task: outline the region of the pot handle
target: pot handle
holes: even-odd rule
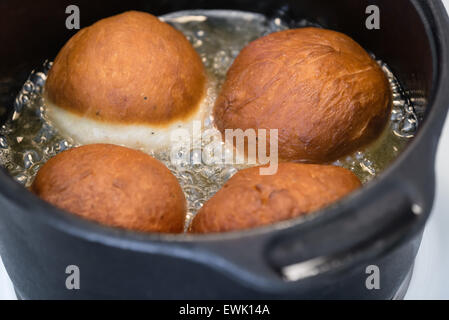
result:
[[[402,243],[414,237],[424,226],[431,210],[426,211],[420,206],[409,199],[417,199],[416,195],[410,195],[411,190],[403,184],[387,186],[373,197],[374,189],[369,187],[357,196],[351,196],[324,214],[318,213],[308,221],[298,222],[293,226],[264,233],[251,235],[244,240],[237,238],[226,241],[209,242],[207,246],[210,253],[216,256],[213,264],[229,276],[266,292],[285,292],[288,288],[297,287],[300,280],[308,279],[320,274],[337,271],[344,271],[348,266],[369,261],[394,249]]]

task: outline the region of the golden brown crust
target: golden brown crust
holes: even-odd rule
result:
[[[229,180],[219,192],[206,203],[194,219],[191,226],[191,233],[216,233],[248,229],[290,219],[316,211],[331,204],[362,186],[359,179],[351,172],[343,168],[330,166],[290,163],[281,163],[279,167],[277,174],[270,176],[260,176],[258,167],[242,170]]]
[[[113,145],[100,144],[85,146],[65,151],[49,160],[40,170],[31,188],[32,192],[55,206],[73,213],[90,220],[96,221],[105,225],[132,230],[148,232],[181,233],[184,228],[186,209],[186,201],[178,181],[168,169],[159,161],[139,151]]]
[[[83,29],[70,39],[59,53],[49,74],[46,85],[46,97],[58,107],[100,121],[140,124],[165,125],[175,120],[181,120],[191,115],[198,107],[205,94],[205,71],[200,57],[182,33],[148,13],[131,11],[102,20],[89,27]]]
[[[375,139],[384,128],[391,110],[391,91],[386,77],[376,62],[354,41],[346,35],[328,30],[313,28],[304,28],[278,32],[256,40],[243,49],[228,72],[227,79],[215,104],[214,113],[218,129],[222,132],[226,129],[279,129],[279,155],[282,160],[327,163],[352,152]]]

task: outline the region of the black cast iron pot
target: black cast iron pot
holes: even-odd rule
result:
[[[376,180],[344,201],[305,220],[299,219],[251,231],[203,237],[141,234],[103,227],[61,211],[40,200],[11,179],[4,169],[0,173],[0,253],[19,296],[24,299],[135,298],[141,299],[278,298],[351,298],[392,299],[401,294],[412,268],[424,226],[431,210],[434,196],[434,161],[438,141],[449,104],[449,22],[441,0],[370,0],[222,1],[191,0],[127,1],[90,1],[75,1],[80,8],[82,27],[102,18],[131,9],[148,11],[156,15],[187,9],[233,9],[260,12],[269,15],[288,4],[287,16],[294,21],[306,18],[332,29],[346,33],[388,63],[400,80],[417,107],[423,107],[426,111],[417,136],[391,167]],[[2,123],[11,112],[14,98],[30,71],[48,58],[52,58],[74,32],[65,28],[65,9],[72,1],[49,0],[20,2],[3,0],[0,4],[0,114]],[[381,30],[370,30],[365,27],[366,7],[372,4],[379,6],[381,14]],[[65,268],[74,264],[80,268],[80,290],[67,290]],[[367,290],[367,266],[380,267],[380,290]]]

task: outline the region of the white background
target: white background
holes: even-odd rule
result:
[[[424,239],[416,262],[414,276],[408,293],[406,299],[449,299],[449,197],[448,193],[449,187],[449,120],[448,118],[441,140],[437,160],[437,192],[435,205],[432,217],[429,222],[425,232]],[[11,284],[5,271],[0,258],[0,300],[9,299],[16,299]],[[447,8],[449,8],[449,0],[443,0]]]

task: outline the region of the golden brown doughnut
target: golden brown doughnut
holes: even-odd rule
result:
[[[132,11],[101,20],[91,26],[81,30],[69,40],[58,54],[50,71],[46,83],[44,95],[48,106],[47,111],[48,116],[58,129],[82,144],[101,143],[111,143],[137,148],[156,149],[169,143],[171,131],[176,128],[190,126],[193,120],[202,119],[204,111],[202,107],[206,91],[206,73],[200,57],[193,47],[182,33],[151,14],[141,12]]]
[[[314,28],[301,28],[274,33],[256,40],[243,49],[228,72],[226,81],[214,107],[214,115],[217,127],[223,134],[226,129],[279,129],[279,156],[281,160],[321,163],[328,163],[352,152],[372,141],[381,133],[387,123],[391,108],[391,93],[388,81],[382,70],[363,48],[346,35],[329,30]]]
[[[259,168],[255,167],[240,171],[225,184],[222,189],[205,204],[194,219],[190,229],[191,233],[217,233],[248,229],[290,219],[311,213],[329,205],[361,187],[359,179],[351,172],[343,168],[331,166],[291,163],[280,163],[276,175],[260,175]]]
[[[109,226],[139,231],[150,232],[178,233],[183,232],[186,212],[186,201],[182,190],[176,178],[162,163],[142,152],[114,145],[99,144],[80,147],[63,152],[49,160],[39,171],[31,188],[32,192],[55,206],[85,218]]]
[[[205,72],[200,57],[182,33],[148,13],[132,11],[104,19],[80,31],[68,41],[58,55],[49,73],[46,85],[46,94],[51,102],[61,108],[98,121],[126,123],[142,123],[156,125],[166,124],[186,117],[196,110],[205,92]]]

